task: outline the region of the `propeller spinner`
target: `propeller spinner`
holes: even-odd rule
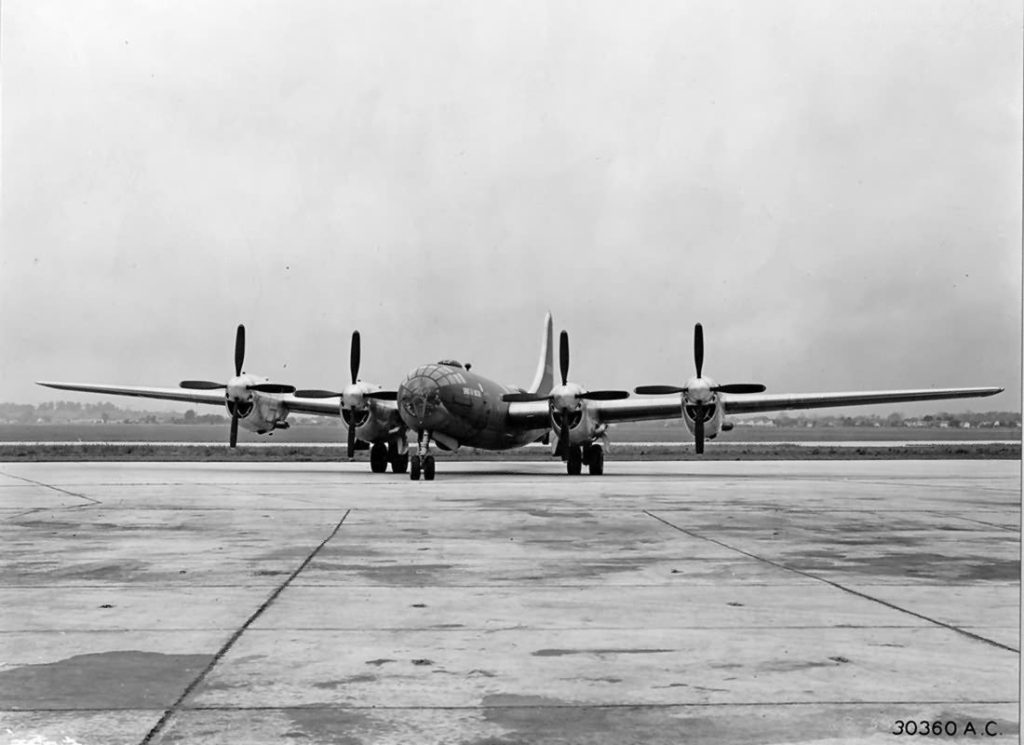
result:
[[[681,393],[684,407],[689,408],[693,415],[696,453],[700,454],[704,453],[705,422],[713,411],[715,404],[715,393],[738,394],[760,393],[766,390],[764,385],[747,383],[729,384],[716,384],[702,376],[704,356],[704,341],[702,324],[696,323],[694,330],[694,359],[697,376],[689,380],[685,386],[661,385],[640,386],[634,389],[637,394],[660,395]]]
[[[234,354],[235,377],[227,383],[199,380],[184,380],[179,383],[180,387],[185,389],[202,390],[225,389],[227,401],[237,403],[249,400],[251,392],[283,394],[294,393],[294,386],[274,383],[251,383],[241,378],[245,354],[245,328],[243,324],[239,324],[236,331]],[[229,406],[232,415],[229,436],[229,445],[233,448],[237,446],[239,419],[236,406]]]

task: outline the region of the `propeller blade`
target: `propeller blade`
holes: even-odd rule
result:
[[[704,345],[702,325],[697,323],[694,330],[694,353],[696,369],[696,375],[698,378],[702,377],[702,370],[704,355]]]
[[[559,439],[559,450],[563,456],[567,456],[568,452],[570,432],[570,413],[568,409],[562,409],[561,413]]]
[[[350,354],[350,363],[351,381],[353,384],[357,382],[357,378],[360,365],[361,348],[360,339],[360,335],[358,331],[354,331],[352,335]]]
[[[647,386],[642,386],[634,388],[634,392],[638,394],[649,395],[663,395],[668,394],[681,393],[685,391],[685,388],[668,385],[651,385]]]
[[[296,387],[286,384],[263,383],[248,386],[249,390],[265,393],[284,394],[294,393]]]
[[[229,446],[234,449],[237,445],[238,429],[239,419],[237,415],[232,415],[230,427]]]
[[[727,384],[714,386],[711,390],[716,392],[720,392],[732,394],[747,394],[760,393],[765,391],[766,387],[760,384],[739,383],[741,384]]]
[[[221,389],[227,388],[225,384],[210,381],[190,380],[184,380],[179,383],[179,387],[186,389],[206,390]]]
[[[364,398],[386,401],[397,401],[397,391],[377,391],[364,394]]]
[[[704,450],[704,407],[696,407],[695,425],[694,430],[696,453],[703,454]]]
[[[239,324],[236,334],[235,349],[235,376],[241,376],[245,353],[245,325]]]
[[[568,335],[566,331],[562,330],[560,335],[559,354],[560,369],[562,385],[565,386],[567,383],[569,364],[569,346]]]
[[[340,397],[342,393],[318,389],[304,389],[294,391],[295,397],[317,399],[335,397]]]
[[[510,393],[502,395],[502,401],[507,402],[532,402],[549,400],[550,397],[546,395],[534,394],[523,392],[517,393]]]
[[[356,428],[353,423],[349,423],[347,437],[347,457],[351,460],[354,456],[356,436]]]
[[[601,390],[599,391],[590,391],[579,395],[579,398],[589,400],[602,401],[621,400],[629,397],[629,393],[625,391],[609,390]]]

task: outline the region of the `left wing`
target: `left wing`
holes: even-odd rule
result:
[[[785,394],[720,394],[725,415],[787,410],[908,402],[913,401],[938,400],[992,396],[1003,391],[1003,387],[977,387],[969,388],[893,390],[860,392]]]
[[[40,381],[37,384],[55,389],[176,401],[186,403],[194,403],[225,406],[226,398],[223,390],[205,390],[136,386],[123,386],[103,384],[88,384]],[[262,393],[258,395],[279,401],[286,407],[289,412],[327,416],[340,416],[340,399],[314,399],[298,398],[290,394],[272,394]]]
[[[769,394],[719,394],[724,415],[729,415],[775,411],[951,399],[992,396],[1003,391],[1002,387],[976,387],[972,388],[922,389],[827,393]],[[682,414],[682,397],[678,394],[664,396],[607,401],[585,401],[586,410],[599,422],[608,423],[679,418]],[[526,429],[550,427],[549,403],[545,401],[510,402],[508,416],[511,424]]]

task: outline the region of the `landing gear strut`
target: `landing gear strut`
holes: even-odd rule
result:
[[[429,433],[423,432],[418,433],[417,448],[417,452],[410,458],[410,480],[419,480],[422,470],[423,480],[434,480],[435,474],[435,463],[434,456],[429,454],[429,448],[430,438]]]

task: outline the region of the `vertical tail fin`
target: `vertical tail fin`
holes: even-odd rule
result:
[[[539,361],[534,380],[527,392],[543,395],[547,395],[552,390],[554,383],[553,354],[553,342],[552,335],[553,323],[551,314],[549,311],[545,317],[542,338],[542,342]]]

